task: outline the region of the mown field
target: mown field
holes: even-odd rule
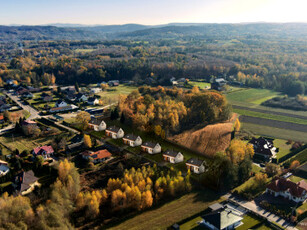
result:
[[[287,140],[301,141],[306,143],[307,141],[307,132],[298,131],[280,128],[273,127],[260,124],[249,123],[245,122],[241,122],[242,127],[241,130],[248,133],[255,135],[261,135],[269,137]]]
[[[142,213],[117,225],[118,226],[108,227],[108,229],[118,230],[127,229],[135,230],[154,229],[166,229],[175,223],[192,216],[204,210],[213,203],[222,201],[217,194],[209,190],[193,192],[180,197],[180,198],[165,204],[161,206]]]
[[[101,96],[102,100],[106,103],[113,103],[118,101],[119,97],[119,95],[127,95],[131,93],[132,91],[137,89],[137,87],[133,86],[124,85],[120,84],[119,86],[115,87],[109,87],[107,90],[97,93],[97,95]]]

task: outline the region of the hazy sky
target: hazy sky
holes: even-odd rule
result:
[[[151,24],[161,24],[175,22],[209,22],[225,23],[248,22],[257,22],[261,21],[270,22],[307,22],[307,0],[153,0],[149,1],[145,0],[0,0],[0,24],[4,25],[13,24],[29,24],[36,25],[40,24],[57,23],[99,24],[124,24],[128,23]]]

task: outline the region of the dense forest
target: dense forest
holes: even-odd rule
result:
[[[49,85],[54,81],[59,84],[70,84],[76,81],[83,83],[97,83],[102,81],[114,79],[126,81],[133,80],[136,84],[161,85],[170,85],[170,78],[204,79],[208,81],[215,77],[223,77],[232,82],[241,82],[247,86],[267,88],[282,91],[291,96],[305,93],[307,89],[307,69],[306,24],[208,24],[180,25],[149,27],[138,25],[65,28],[57,27],[0,27],[0,38],[4,41],[0,43],[0,76],[2,81],[9,79],[15,79],[26,84],[39,85]],[[28,32],[37,39],[34,40],[26,36]],[[84,37],[78,36],[74,33],[87,35]],[[46,41],[49,37],[53,41]],[[50,32],[54,37],[48,36]],[[18,42],[13,41],[18,37]],[[19,37],[20,33],[25,37]],[[78,39],[83,41],[73,40]]]

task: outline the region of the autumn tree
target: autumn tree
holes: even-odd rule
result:
[[[237,118],[234,124],[234,132],[236,132],[240,131],[241,124],[238,118]]]
[[[281,170],[279,165],[272,163],[267,163],[265,169],[265,171],[269,177],[270,177],[280,174]]]
[[[160,136],[162,131],[162,129],[160,125],[156,125],[154,128],[154,131],[157,136]]]
[[[293,170],[300,166],[300,162],[298,160],[294,160],[290,165],[289,169],[290,168],[292,170]]]
[[[91,148],[92,147],[92,143],[91,138],[89,135],[85,134],[84,135],[84,143],[87,148]]]
[[[229,158],[233,164],[237,164],[243,161],[246,156],[252,158],[254,154],[254,149],[252,145],[251,144],[247,144],[242,141],[238,139],[235,139],[231,141],[230,145],[226,150],[226,154]]]
[[[89,113],[85,112],[86,111],[82,111],[78,113],[76,117],[76,121],[82,125],[82,130],[86,130],[88,126],[88,124],[91,118]]]

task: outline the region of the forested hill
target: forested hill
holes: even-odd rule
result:
[[[182,39],[196,37],[206,39],[225,39],[243,37],[250,38],[264,37],[268,39],[271,38],[303,38],[307,37],[307,23],[291,23],[281,24],[265,23],[243,24],[182,24],[178,23],[174,24],[153,26],[148,26],[136,24],[117,25],[70,27],[42,26],[0,26],[0,41],[42,40],[95,40],[118,39],[136,39],[145,40],[149,39],[153,40],[166,38],[169,39]]]

